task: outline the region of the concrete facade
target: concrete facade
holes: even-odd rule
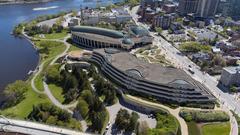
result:
[[[221,75],[220,82],[223,86],[228,87],[232,86],[233,85],[239,85],[240,87],[240,67],[225,67],[227,68],[223,68],[223,71]]]
[[[128,92],[132,93],[132,92],[151,97],[155,97],[156,99],[164,102],[180,104],[182,105],[187,104],[207,104],[210,102],[214,101],[214,99],[201,84],[193,80],[183,71],[174,68],[170,68],[162,67],[159,65],[149,64],[144,62],[137,59],[129,53],[120,52],[116,50],[102,49],[94,50],[91,61],[97,63],[104,74],[105,74],[113,81],[120,85],[124,89]]]

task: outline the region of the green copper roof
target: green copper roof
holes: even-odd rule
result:
[[[130,45],[134,44],[134,43],[131,39],[127,38],[124,38],[122,41],[122,43]]]
[[[123,38],[124,36],[122,32],[117,31],[103,28],[96,27],[86,26],[74,26],[76,27],[72,27],[71,30],[71,31],[76,32],[81,32],[95,34],[106,36],[114,38]]]
[[[130,28],[131,30],[135,35],[144,36],[148,35],[148,30],[142,27],[138,26],[131,26]]]

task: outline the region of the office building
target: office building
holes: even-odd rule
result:
[[[199,0],[180,0],[179,3],[178,10],[181,15],[186,15],[190,13],[196,13],[198,6],[198,4]]]
[[[210,18],[214,17],[217,11],[217,6],[218,8],[219,2],[221,0],[199,0],[198,5],[197,12],[196,10],[196,15],[199,17],[206,18]]]

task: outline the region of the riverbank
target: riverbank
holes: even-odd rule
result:
[[[24,0],[6,0],[4,1],[0,1],[0,5],[4,5],[17,4],[28,4],[39,3],[43,3],[53,1],[55,0],[32,0],[28,1]]]

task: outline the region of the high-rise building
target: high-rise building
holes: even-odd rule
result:
[[[233,17],[231,18],[238,20],[236,19],[240,19],[240,11],[239,13],[240,5],[240,0],[220,0],[220,5],[218,9],[218,13],[219,12],[223,14],[223,16],[228,16]]]
[[[197,11],[198,5],[198,1],[200,0],[180,0],[179,3],[179,5],[178,10],[181,15],[186,15],[190,13],[195,13]]]
[[[214,17],[216,13],[218,5],[219,5],[219,1],[221,0],[199,0],[198,5],[197,11],[196,14],[198,17],[208,18],[210,17]]]
[[[190,13],[194,13],[197,17],[201,17],[206,18],[213,17],[216,13],[218,5],[220,0],[181,0],[179,1],[179,5],[178,9],[180,14],[182,15],[186,15]]]

